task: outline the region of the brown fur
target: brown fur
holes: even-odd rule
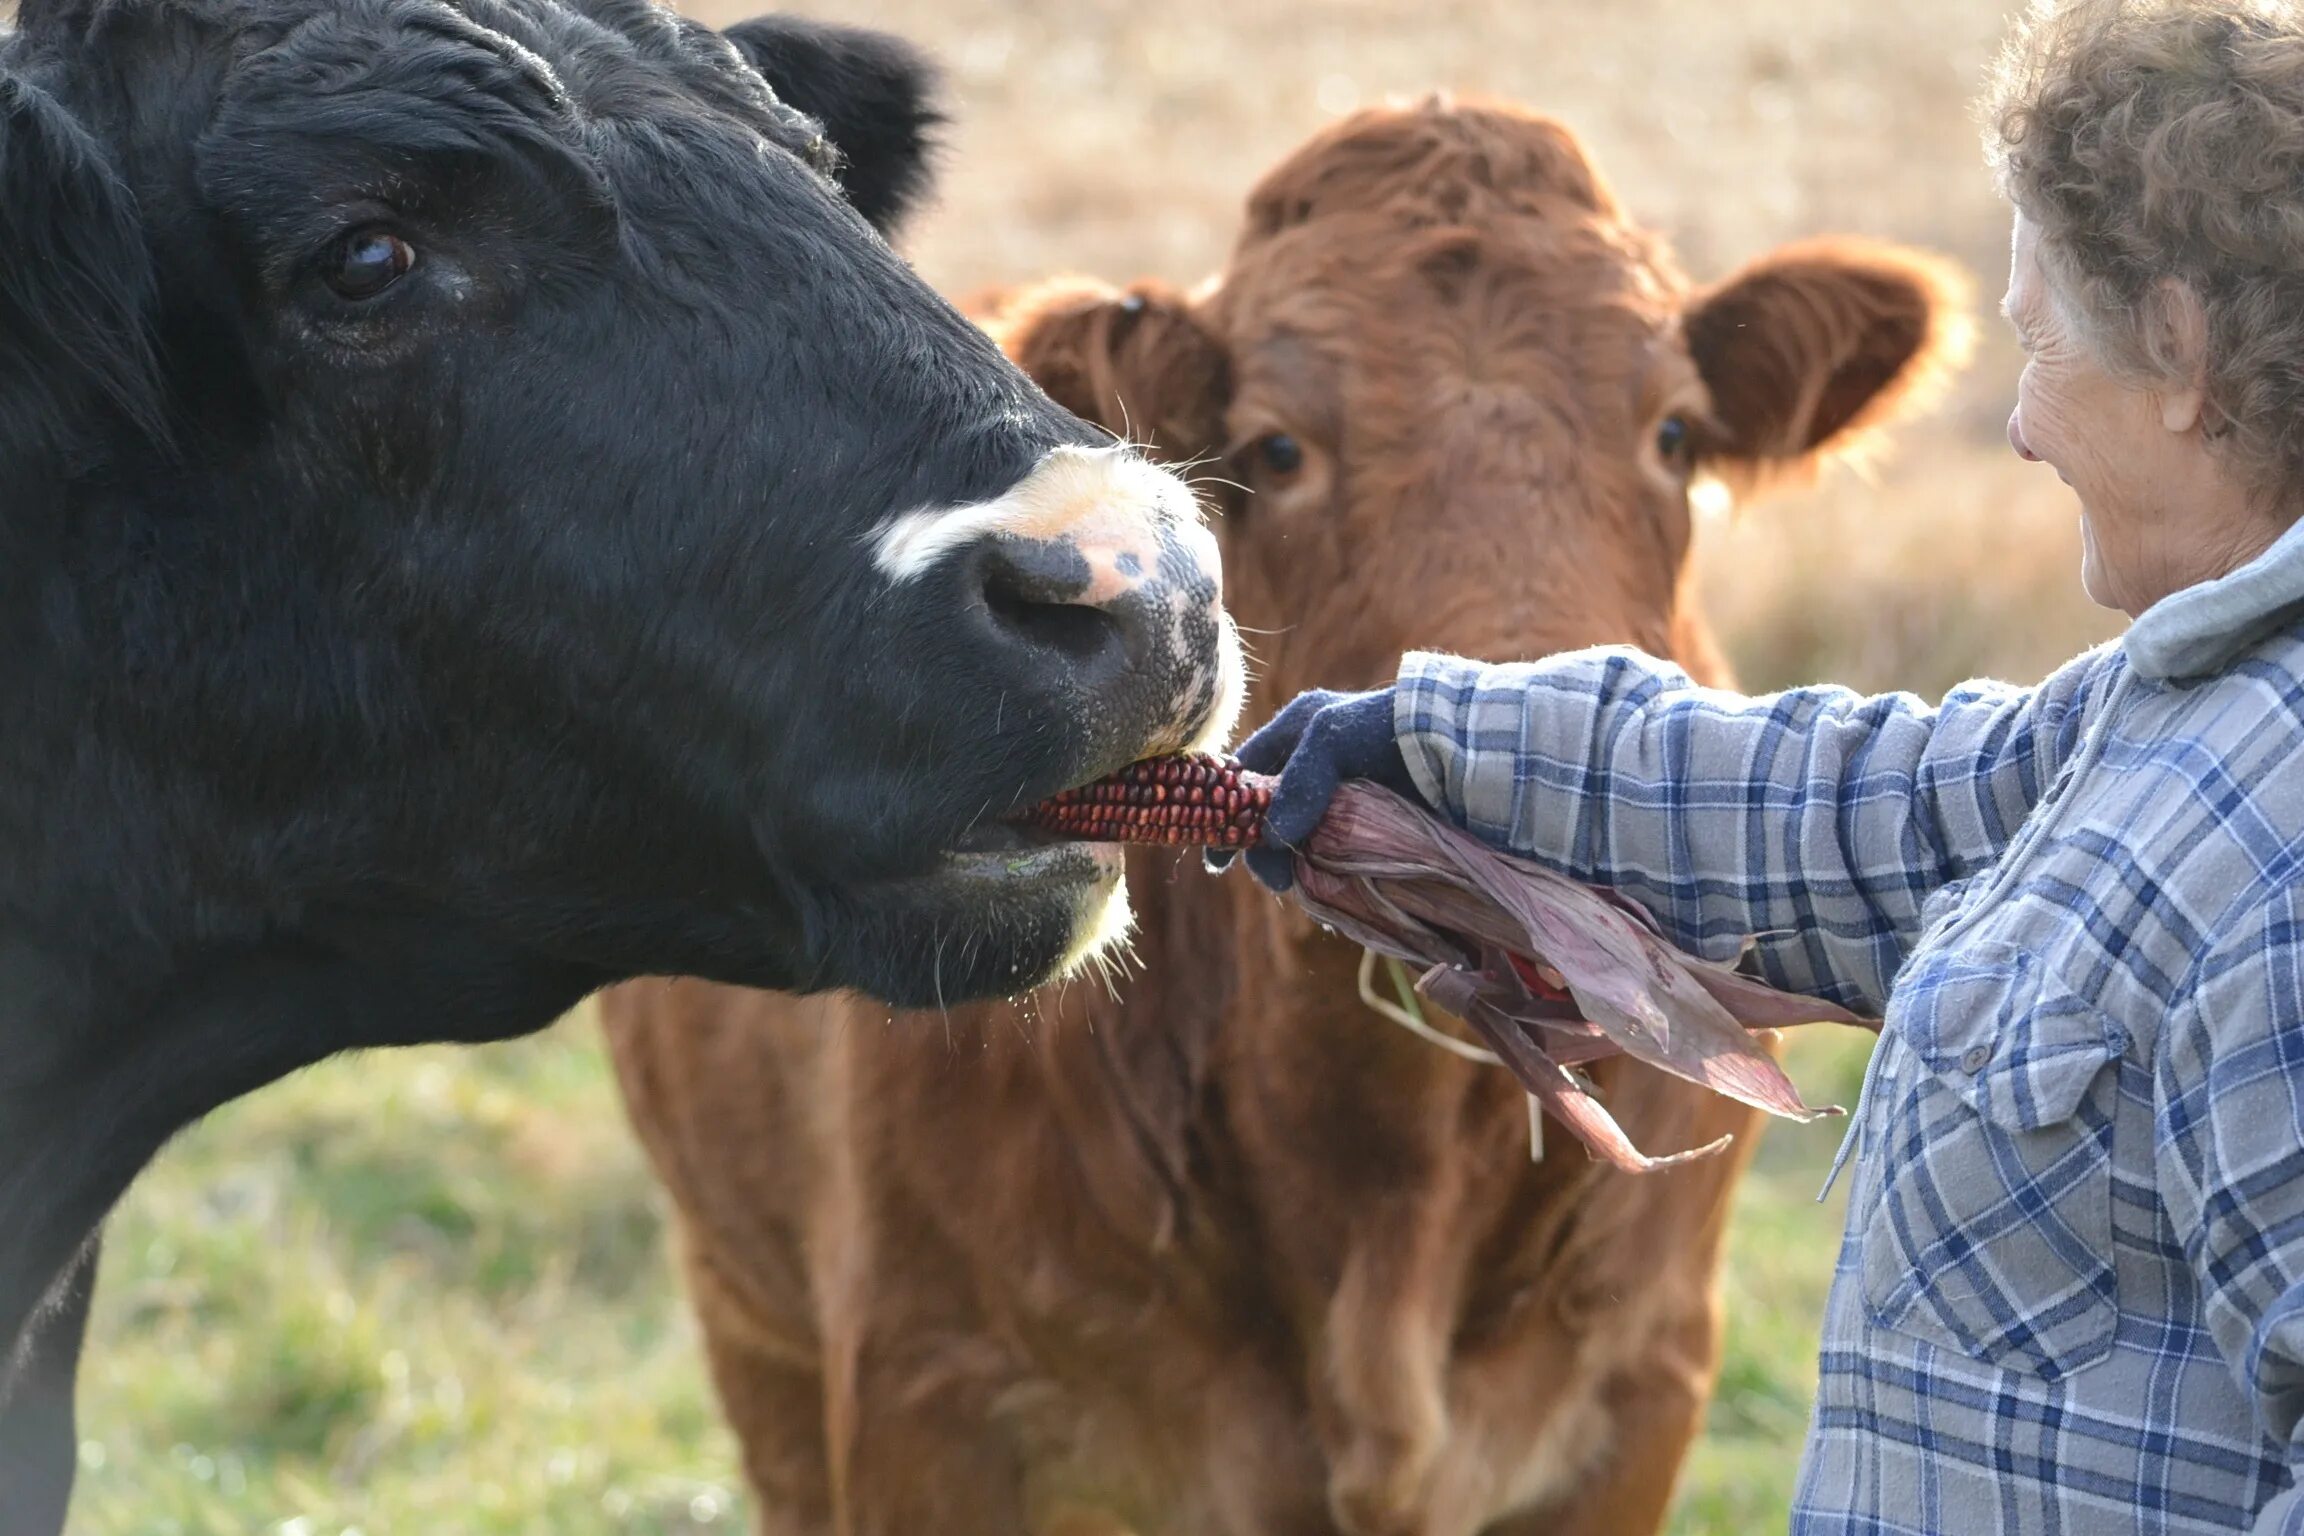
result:
[[[850,998],[795,1000],[683,983],[638,983],[604,1005],[633,1117],[676,1199],[716,1382],[743,1443],[765,1531],[793,1536],[1628,1536],[1657,1529],[1711,1386],[1720,1341],[1714,1282],[1730,1194],[1758,1130],[1753,1112],[1637,1066],[1599,1070],[1611,1109],[1640,1145],[1667,1152],[1737,1131],[1735,1155],[1641,1178],[1599,1170],[1557,1130],[1545,1162],[1528,1162],[1523,1101],[1504,1075],[1448,1056],[1378,1019],[1356,999],[1357,954],[1239,876],[1212,881],[1192,858],[1144,852],[1129,867],[1138,922],[1126,981],[1081,980],[1035,999],[898,1020]],[[1686,477],[1654,452],[1661,418],[1685,414],[1708,468],[1751,482],[1890,420],[1955,359],[1963,292],[1946,270],[1914,252],[1819,242],[1772,255],[1712,290],[1691,290],[1657,239],[1632,226],[1566,129],[1514,110],[1430,104],[1347,119],[1266,177],[1223,278],[1200,295],[1066,280],[1007,296],[989,323],[1064,404],[1181,458],[1220,455],[1222,534],[1232,605],[1262,653],[1255,718],[1305,687],[1380,683],[1409,646],[1504,658],[1631,640],[1723,680],[1718,654],[1688,602]],[[1301,443],[1303,467],[1283,478],[1261,467],[1258,442],[1279,430]]]

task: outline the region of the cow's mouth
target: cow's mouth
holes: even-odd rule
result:
[[[997,820],[981,822],[960,837],[950,851],[962,855],[1015,853],[1056,845],[1064,840],[1053,833],[1015,821]]]
[[[843,898],[865,921],[855,926],[863,941],[834,938],[839,950],[824,959],[823,973],[903,1007],[946,1006],[973,998],[1020,993],[1067,974],[1087,956],[1103,951],[1128,925],[1123,848],[1074,841],[1040,829],[989,818],[952,838],[930,868],[843,891]]]
[[[976,882],[1021,883],[1096,883],[1112,877],[1119,867],[1119,849],[1085,845],[1054,832],[1016,820],[988,819],[965,831],[948,849],[943,862],[945,874]]]

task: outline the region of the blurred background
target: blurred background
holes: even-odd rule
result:
[[[1701,550],[1709,609],[1748,688],[1824,679],[1931,694],[1973,674],[2030,681],[2119,625],[2080,596],[2072,503],[2049,472],[2017,463],[2001,438],[2018,362],[1994,310],[2006,268],[2007,220],[1982,163],[1971,104],[2015,0],[1862,7],[1835,0],[890,0],[800,1],[793,10],[905,32],[943,58],[955,112],[938,203],[913,226],[908,251],[946,292],[1069,271],[1193,281],[1221,263],[1252,180],[1305,136],[1353,107],[1437,89],[1510,98],[1557,114],[1581,135],[1624,199],[1705,281],[1789,238],[1838,230],[1897,238],[1941,249],[1975,272],[1984,344],[1947,406],[1862,474],[1848,469],[1704,528]],[[72,1530],[92,1535],[687,1532],[742,1529],[745,1513],[732,1440],[718,1422],[663,1245],[663,1205],[627,1132],[593,1023],[583,1011],[539,1038],[504,1048],[405,1052],[330,1063],[216,1116],[173,1147],[115,1218],[83,1386],[83,1477]],[[1680,1536],[1782,1530],[1812,1388],[1815,1333],[1841,1222],[1840,1202],[1813,1202],[1839,1128],[1775,1126],[1740,1197],[1728,1282],[1729,1355],[1706,1435],[1686,1471],[1673,1530]],[[1863,1041],[1815,1033],[1795,1042],[1790,1064],[1807,1097],[1853,1105]],[[751,8],[690,2],[694,15],[726,23]]]

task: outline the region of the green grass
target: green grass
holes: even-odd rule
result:
[[[1729,1327],[1721,1373],[1703,1437],[1685,1466],[1672,1532],[1676,1536],[1749,1536],[1786,1529],[1790,1494],[1814,1392],[1818,1332],[1845,1210],[1845,1177],[1823,1205],[1816,1198],[1847,1123],[1843,1118],[1809,1125],[1770,1125],[1737,1198],[1723,1289]],[[1790,1034],[1786,1065],[1809,1102],[1854,1108],[1870,1038],[1848,1030],[1821,1028]]]
[[[71,1530],[91,1536],[388,1536],[392,1533],[669,1533],[740,1528],[733,1444],[717,1419],[664,1251],[659,1197],[624,1124],[595,1028],[580,1018],[517,1046],[390,1053],[332,1062],[224,1111],[183,1137],[143,1179],[112,1223],[82,1389],[82,1473]]]
[[[582,1015],[527,1043],[475,1050],[422,1050],[337,1060],[229,1108],[181,1138],[137,1186],[112,1224],[82,1392],[82,1475],[71,1530],[88,1536],[390,1536],[711,1532],[744,1526],[734,1444],[717,1419],[663,1243],[660,1199],[625,1125],[596,1030]],[[1839,1125],[1773,1127],[1741,1192],[1727,1289],[1732,1323],[1720,1392],[1688,1475],[1674,1531],[1685,1536],[1781,1530],[1812,1388],[1815,1334],[1840,1214],[1812,1202]],[[1809,1096],[1852,1105],[1862,1043],[1820,1032],[1793,1039],[1792,1070]]]

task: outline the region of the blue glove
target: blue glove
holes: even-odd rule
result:
[[[1286,891],[1294,884],[1293,849],[1317,828],[1341,782],[1347,779],[1372,780],[1416,800],[1418,798],[1394,734],[1394,692],[1387,688],[1358,694],[1316,690],[1300,694],[1238,749],[1237,756],[1249,770],[1280,775],[1260,844],[1245,851],[1249,871],[1274,891]],[[1209,853],[1206,863],[1217,872],[1230,866],[1231,853]]]

